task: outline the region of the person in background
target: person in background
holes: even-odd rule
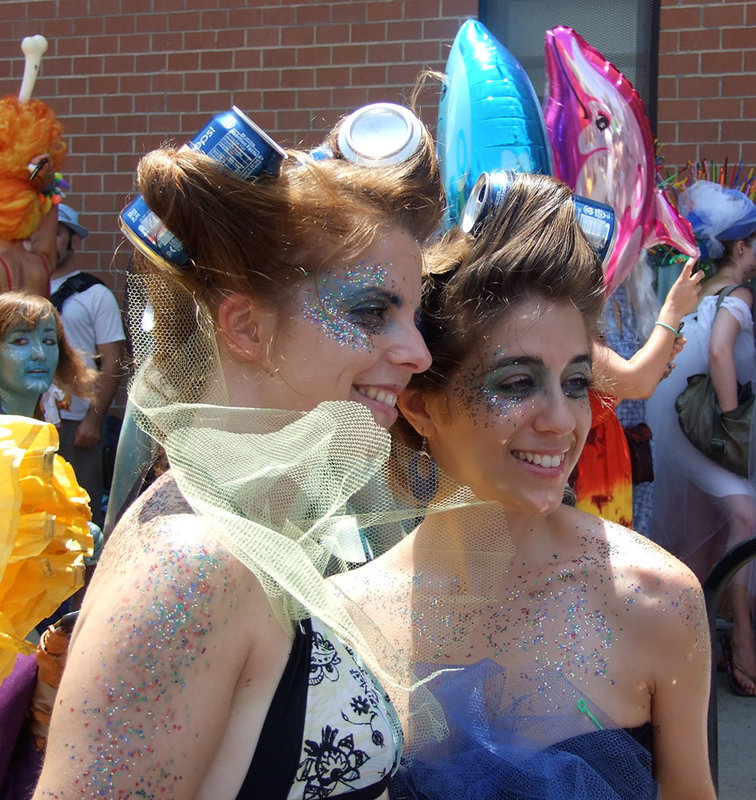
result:
[[[94,522],[102,527],[104,520],[102,501],[104,491],[102,449],[103,423],[119,385],[123,369],[122,361],[125,350],[125,336],[120,309],[114,295],[102,281],[80,270],[76,261],[76,254],[89,231],[79,223],[78,213],[68,205],[61,203],[58,207],[56,266],[50,281],[51,300],[60,312],[67,335],[74,347],[84,353],[90,365],[98,368],[97,390],[93,401],[73,395],[69,409],[61,411],[60,452],[73,466],[80,482],[90,495]]]
[[[32,100],[23,103],[13,96],[0,97],[0,129],[4,132],[0,140],[0,292],[26,289],[44,297],[49,296],[49,278],[55,262],[57,213],[56,204],[61,198],[59,187],[66,185],[58,171],[67,148],[61,138],[62,128],[53,111],[42,101]]]
[[[680,331],[680,322],[697,304],[703,274],[695,271],[695,260],[689,259],[671,288],[658,314],[651,319],[649,336],[641,346],[632,352],[626,339],[618,343],[629,347],[621,352],[605,341],[595,342],[593,352],[595,374],[604,391],[591,391],[592,427],[571,482],[577,497],[576,507],[637,530],[635,518],[636,495],[630,447],[635,447],[636,466],[652,468],[650,442],[631,442],[631,434],[643,439],[643,430],[626,432],[614,407],[624,401],[641,402],[651,396],[659,383],[673,368],[674,359],[686,342]],[[605,306],[604,323],[609,332],[618,325],[625,338],[632,332],[621,325],[621,305],[612,295]],[[648,535],[649,510],[641,505],[642,534]],[[643,444],[647,446],[645,464],[638,463],[643,454]],[[624,283],[618,289],[620,300],[624,295]],[[610,335],[611,341],[617,342],[617,337]]]
[[[702,259],[711,263],[714,273],[704,282],[698,309],[684,318],[686,346],[676,359],[676,370],[658,387],[648,403],[649,422],[656,438],[657,469],[652,538],[692,567],[702,581],[725,551],[756,534],[756,486],[753,471],[747,476],[738,475],[706,457],[684,436],[674,403],[692,375],[709,373],[722,414],[738,407],[738,385],[756,385],[756,344],[754,340],[753,291],[744,284],[756,277],[756,205],[742,192],[699,179],[679,194],[679,210],[688,218],[701,247]],[[731,690],[737,695],[756,696],[756,647],[753,628],[753,606],[756,590],[752,568],[746,567],[735,575],[727,593],[732,613],[732,632],[720,638]],[[721,291],[730,290],[718,309]]]

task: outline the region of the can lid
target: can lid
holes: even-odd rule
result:
[[[342,121],[338,136],[338,145],[344,157],[354,163],[371,166],[382,166],[400,163],[415,153],[420,145],[422,134],[421,123],[409,109],[392,103],[383,102],[369,105],[359,108]]]
[[[460,226],[465,233],[474,232],[482,223],[494,204],[492,181],[491,175],[487,172],[482,172],[474,184],[464,208],[461,217]],[[505,188],[508,180],[505,172],[500,172]]]

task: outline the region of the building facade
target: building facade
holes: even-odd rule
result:
[[[18,93],[24,66],[20,43],[24,36],[41,33],[50,41],[34,94],[52,106],[64,125],[69,149],[64,172],[71,185],[68,201],[82,212],[82,221],[92,232],[80,257],[84,269],[110,271],[105,280],[121,289],[130,251],[117,227],[117,214],[133,194],[135,167],[142,154],[165,141],[184,142],[213,114],[237,104],[284,146],[313,146],[341,115],[366,102],[406,100],[421,69],[443,70],[448,51],[462,20],[480,15],[482,4],[475,0],[329,0],[237,0],[231,4],[216,0],[5,0],[0,7],[0,95]],[[702,159],[756,166],[756,0],[700,2],[685,0],[652,0],[658,25],[655,118],[664,157],[670,167]],[[420,96],[422,116],[432,126],[438,106],[438,85],[431,83]],[[558,12],[577,3],[550,0],[555,24],[563,24]]]

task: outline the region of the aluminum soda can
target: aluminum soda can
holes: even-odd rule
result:
[[[514,174],[503,170],[482,173],[474,185],[463,211],[460,225],[465,232],[476,234],[487,217],[500,205],[507,193]],[[586,238],[603,263],[611,251],[615,235],[615,213],[611,206],[585,197],[573,194],[573,203],[577,221]]]
[[[215,115],[185,146],[203,153],[224,166],[240,178],[248,180],[263,172],[277,174],[286,153],[281,147],[238,108],[234,105],[231,110]],[[164,261],[176,266],[185,266],[190,258],[182,242],[168,230],[162,221],[149,207],[141,196],[137,196],[120,214],[119,223],[122,231],[132,244],[157,263]]]

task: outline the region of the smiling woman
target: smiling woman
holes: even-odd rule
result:
[[[138,371],[129,393],[140,425],[164,446],[171,468],[125,514],[111,534],[82,607],[52,721],[47,755],[35,798],[113,797],[232,798],[384,797],[403,745],[392,704],[357,652],[359,636],[326,590],[324,573],[347,567],[341,539],[359,542],[359,531],[345,507],[388,458],[396,398],[414,373],[427,369],[431,359],[415,323],[421,297],[422,245],[440,223],[442,193],[430,137],[424,127],[419,149],[400,165],[372,167],[290,151],[278,174],[262,173],[249,180],[237,177],[205,155],[188,148],[155,150],[139,162],[138,187],[157,230],[179,239],[189,258],[180,267],[138,251],[130,304]]]
[[[413,665],[418,687],[400,710],[407,740],[403,765],[392,785],[392,797],[432,800],[454,797],[631,800],[657,798],[660,785],[665,798],[714,800],[707,764],[706,717],[709,676],[708,631],[700,586],[687,567],[636,533],[563,504],[564,489],[583,447],[591,420],[588,391],[593,382],[591,354],[604,301],[601,264],[577,225],[570,190],[549,176],[516,175],[505,197],[472,238],[456,230],[428,253],[423,328],[433,360],[430,370],[414,377],[399,399],[403,437],[422,444],[427,475],[437,470],[435,502],[467,485],[482,502],[427,515],[407,538],[372,563],[333,579],[347,609],[369,618]],[[431,707],[445,722],[431,731],[424,722]],[[648,638],[650,629],[666,643],[663,652]]]

